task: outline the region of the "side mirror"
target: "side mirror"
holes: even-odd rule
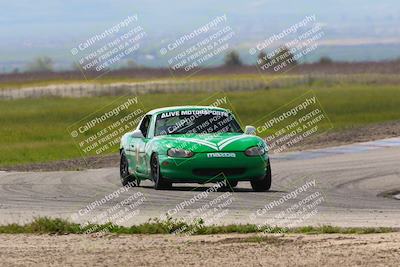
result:
[[[144,138],[144,136],[142,132],[140,131],[142,130],[134,130],[134,131],[130,133],[130,136],[133,138]]]
[[[256,128],[253,126],[249,126],[249,125],[245,127],[245,134],[252,135],[256,135]]]

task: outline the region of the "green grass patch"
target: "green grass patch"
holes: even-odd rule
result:
[[[18,164],[42,162],[80,157],[81,155],[71,136],[67,133],[67,128],[93,112],[108,105],[118,97],[93,97],[91,98],[58,98],[24,99],[9,101],[4,100],[0,101],[0,166],[8,166]],[[333,125],[333,131],[338,131],[348,128],[396,120],[400,120],[400,85],[350,84],[338,84],[314,82],[309,85],[295,85],[277,89],[250,91],[230,92],[226,93],[233,108],[243,125],[253,124],[258,120],[297,97],[313,89],[316,95]],[[139,100],[147,110],[160,107],[179,105],[193,105],[200,103],[210,96],[208,92],[191,93],[184,93],[164,94],[160,93],[154,94],[140,95]]]
[[[156,219],[152,219],[145,223],[128,227],[119,226],[111,224],[106,224],[100,225],[92,224],[84,226],[61,219],[55,219],[44,217],[40,217],[29,223],[22,225],[16,224],[0,225],[0,234],[20,234],[24,233],[31,234],[83,234],[100,233],[129,234],[182,234],[205,235],[216,234],[239,233],[285,233],[308,234],[363,234],[382,233],[397,232],[399,229],[389,228],[366,228],[362,227],[356,228],[347,228],[328,226],[313,227],[313,226],[294,228],[270,227],[265,227],[259,228],[255,225],[250,224],[242,225],[234,225],[218,226],[214,225],[208,226],[204,225],[202,221],[189,224],[181,220],[169,218],[163,221]],[[268,242],[262,237],[251,237],[247,240],[242,242]]]

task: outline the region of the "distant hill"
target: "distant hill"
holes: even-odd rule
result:
[[[134,60],[141,65],[156,67],[166,65],[165,61],[157,54],[163,40],[172,40],[206,23],[214,17],[227,14],[228,24],[236,33],[233,45],[241,52],[245,62],[254,61],[246,52],[247,47],[275,33],[279,32],[304,18],[305,16],[315,14],[318,22],[324,26],[325,40],[337,40],[332,44],[326,44],[305,60],[311,61],[325,55],[337,60],[379,60],[399,57],[400,33],[400,2],[396,0],[377,1],[373,0],[323,0],[307,0],[289,1],[283,5],[282,1],[272,0],[235,1],[229,0],[213,1],[209,0],[197,1],[172,0],[168,1],[155,0],[143,1],[116,0],[112,1],[98,0],[85,1],[39,0],[34,2],[26,0],[6,1],[0,7],[0,71],[7,71],[17,67],[21,68],[30,60],[40,55],[52,56],[59,68],[70,68],[71,60],[70,49],[83,40],[110,27],[129,15],[138,14],[140,23],[147,33],[145,46],[135,54]],[[352,44],[347,40],[357,40]],[[384,40],[392,40],[386,44]]]

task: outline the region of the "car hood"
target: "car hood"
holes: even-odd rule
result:
[[[216,133],[212,134],[195,134],[173,135],[167,135],[155,137],[154,139],[159,145],[163,145],[166,149],[173,148],[179,148],[188,150],[199,153],[200,152],[215,152],[224,151],[226,152],[243,151],[253,146],[265,146],[265,142],[260,138],[256,136],[239,133]]]

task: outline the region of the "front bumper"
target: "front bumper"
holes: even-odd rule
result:
[[[161,176],[166,179],[175,182],[192,182],[201,183],[222,181],[226,179],[230,181],[248,181],[265,175],[268,161],[268,155],[266,154],[262,156],[250,157],[246,156],[243,152],[234,152],[237,157],[221,158],[209,158],[206,153],[197,153],[191,158],[173,158],[166,155],[159,155]]]

